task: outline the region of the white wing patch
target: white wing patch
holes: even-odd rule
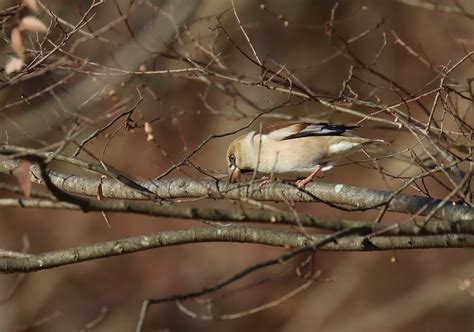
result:
[[[330,145],[329,148],[329,152],[335,154],[337,154],[347,152],[360,145],[360,143],[359,143],[343,141]]]
[[[332,165],[328,165],[323,167],[322,166],[321,171],[325,172],[330,170],[335,167]]]

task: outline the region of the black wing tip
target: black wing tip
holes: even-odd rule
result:
[[[291,139],[307,137],[316,136],[337,136],[341,135],[347,131],[351,131],[360,127],[359,125],[349,125],[337,124],[326,122],[316,122],[312,123],[306,123],[309,125],[315,125],[320,127],[320,131],[308,132],[304,131],[287,136],[285,139]]]
[[[319,123],[314,123],[318,125],[326,126],[329,128],[349,130],[356,129],[360,127],[360,125],[349,125],[339,124],[326,122],[323,122]]]

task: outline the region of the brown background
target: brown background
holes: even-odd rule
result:
[[[273,309],[233,321],[198,321],[187,317],[171,303],[152,307],[145,325],[146,332],[168,328],[174,331],[236,331],[243,330],[290,331],[471,331],[474,326],[474,297],[458,289],[458,281],[473,276],[474,271],[465,267],[473,258],[472,250],[451,249],[364,253],[317,253],[314,263],[328,281],[317,283],[304,293]],[[34,331],[77,331],[98,316],[102,307],[108,308],[107,316],[93,331],[132,331],[143,299],[199,289],[216,282],[254,263],[283,253],[284,249],[253,245],[210,243],[165,248],[124,256],[73,265],[27,275],[13,297],[0,305],[0,332],[28,326]],[[147,94],[139,109],[144,119],[162,119],[153,123],[154,135],[169,156],[164,158],[154,145],[147,141],[140,127],[133,132],[120,131],[107,148],[105,161],[134,178],[143,179],[153,178],[184,157],[208,135],[238,128],[250,120],[231,117],[236,114],[232,99],[215,90],[209,92],[208,103],[227,116],[212,115],[198,96],[205,91],[205,85],[198,81],[160,75],[145,77],[115,89],[118,98],[137,97],[135,86],[144,83],[159,97],[157,102]],[[400,46],[394,45],[392,29],[409,45],[432,64],[445,65],[462,57],[473,45],[473,21],[465,17],[416,8],[393,1],[340,1],[336,13],[336,33],[348,39],[384,21],[383,25],[353,45],[352,50],[368,64],[382,47],[384,32],[388,42],[377,62],[376,69],[415,93],[436,75]],[[267,10],[260,10],[258,2],[237,0],[236,5],[241,21],[261,58],[270,57],[293,71],[298,78],[321,93],[337,94],[352,62],[342,56],[326,62],[342,44],[333,39],[330,43],[324,29],[334,1],[267,1]],[[41,211],[1,208],[0,213],[0,247],[19,250],[22,246],[22,238],[27,237],[31,252],[41,252],[148,233],[202,225],[197,222],[115,214],[108,214],[113,228],[108,229],[101,215],[62,211]],[[242,311],[272,300],[297,287],[299,280],[290,274],[280,277],[281,266],[258,273],[226,289],[244,289],[215,300],[215,311],[220,314]],[[389,181],[391,188],[372,170],[354,166],[344,166],[332,171],[319,181],[343,183],[386,190],[396,188],[401,182]],[[231,1],[203,1],[195,17],[212,16],[191,26],[191,32],[205,45],[212,43],[215,33],[208,28],[217,25],[214,16],[231,7]],[[222,52],[222,61],[238,74],[259,75],[259,70],[239,53],[222,35],[215,42],[215,48]],[[206,168],[225,171],[225,149],[233,137],[211,141],[194,159],[195,163]],[[327,121],[351,122],[359,120],[331,112],[314,102],[277,112]],[[240,91],[266,109],[280,103],[288,96],[256,87],[238,86]],[[28,95],[46,84],[49,78],[40,78],[0,93],[1,103],[15,101],[21,93]],[[360,135],[394,140],[392,147],[396,152],[410,144],[410,136],[393,131],[362,129]],[[100,63],[113,50],[91,40],[78,50],[78,55]],[[362,71],[361,77],[383,88],[376,92],[386,105],[399,99],[388,84]],[[320,216],[347,217],[346,213],[319,204],[299,205],[299,211]],[[64,19],[76,22],[79,16],[76,6],[60,1],[45,1]],[[91,27],[99,28],[118,15],[111,1],[99,7]],[[224,25],[250,55],[231,10],[221,16]],[[8,295],[18,276],[0,277],[0,294]],[[130,36],[122,24],[107,37],[124,43]],[[452,76],[463,83],[470,75],[472,64],[468,62]],[[139,29],[148,16],[145,10],[138,10],[131,22],[133,29]],[[352,88],[365,98],[373,89],[366,84],[354,82]],[[110,96],[88,114],[93,116],[114,103]],[[10,112],[27,112],[51,96],[45,96],[31,105],[15,108]],[[155,63],[157,69],[179,67],[175,62],[161,59]],[[95,153],[101,153],[106,141],[103,137],[88,147]],[[377,215],[373,212],[350,214],[354,220],[369,220]],[[204,176],[188,168],[183,168],[184,173],[176,172],[171,176]],[[407,221],[407,216],[388,214],[385,221]],[[257,114],[255,110],[239,102],[238,108],[250,116]],[[382,164],[393,172],[403,166],[389,161]],[[203,202],[186,204],[203,206],[218,204],[231,207],[231,203]],[[52,130],[44,139],[52,141],[62,134]],[[36,328],[30,326],[44,317],[52,319]],[[249,288],[244,286],[269,277],[264,284]],[[462,1],[468,11],[474,12],[471,1]],[[447,192],[435,189],[434,196],[443,197]],[[269,11],[288,20],[287,26]],[[13,142],[23,140],[19,134],[10,138]],[[2,175],[0,180],[14,183],[10,177]],[[63,165],[57,165],[62,171],[75,171]],[[177,126],[168,117],[177,115]],[[414,105],[412,114],[422,117]],[[49,17],[43,13],[42,20],[49,23]],[[4,44],[2,54],[8,53],[8,46]],[[118,2],[126,9],[127,1]],[[472,114],[466,118],[473,125]],[[432,96],[424,99],[428,106]],[[204,309],[190,303],[198,311]],[[188,148],[186,152],[180,134]],[[88,2],[80,1],[85,9]]]

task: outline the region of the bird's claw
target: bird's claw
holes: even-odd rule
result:
[[[263,189],[263,187],[271,185],[272,181],[272,180],[268,178],[269,179],[265,179],[261,182],[260,182],[258,186],[259,190]]]
[[[306,186],[310,181],[311,183],[311,179],[305,178],[306,179],[297,180],[295,183],[298,188],[302,188]]]

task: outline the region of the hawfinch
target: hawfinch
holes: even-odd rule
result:
[[[338,160],[369,145],[376,143],[387,143],[382,140],[364,138],[352,136],[342,136],[345,132],[350,131],[358,127],[326,123],[277,122],[262,127],[262,129],[245,134],[235,139],[230,145],[227,151],[228,169],[230,182],[240,181],[241,173],[253,172],[255,170],[260,173],[283,175],[282,174],[310,174],[305,178],[296,182],[297,187],[303,187],[314,179],[318,172],[331,169]]]

